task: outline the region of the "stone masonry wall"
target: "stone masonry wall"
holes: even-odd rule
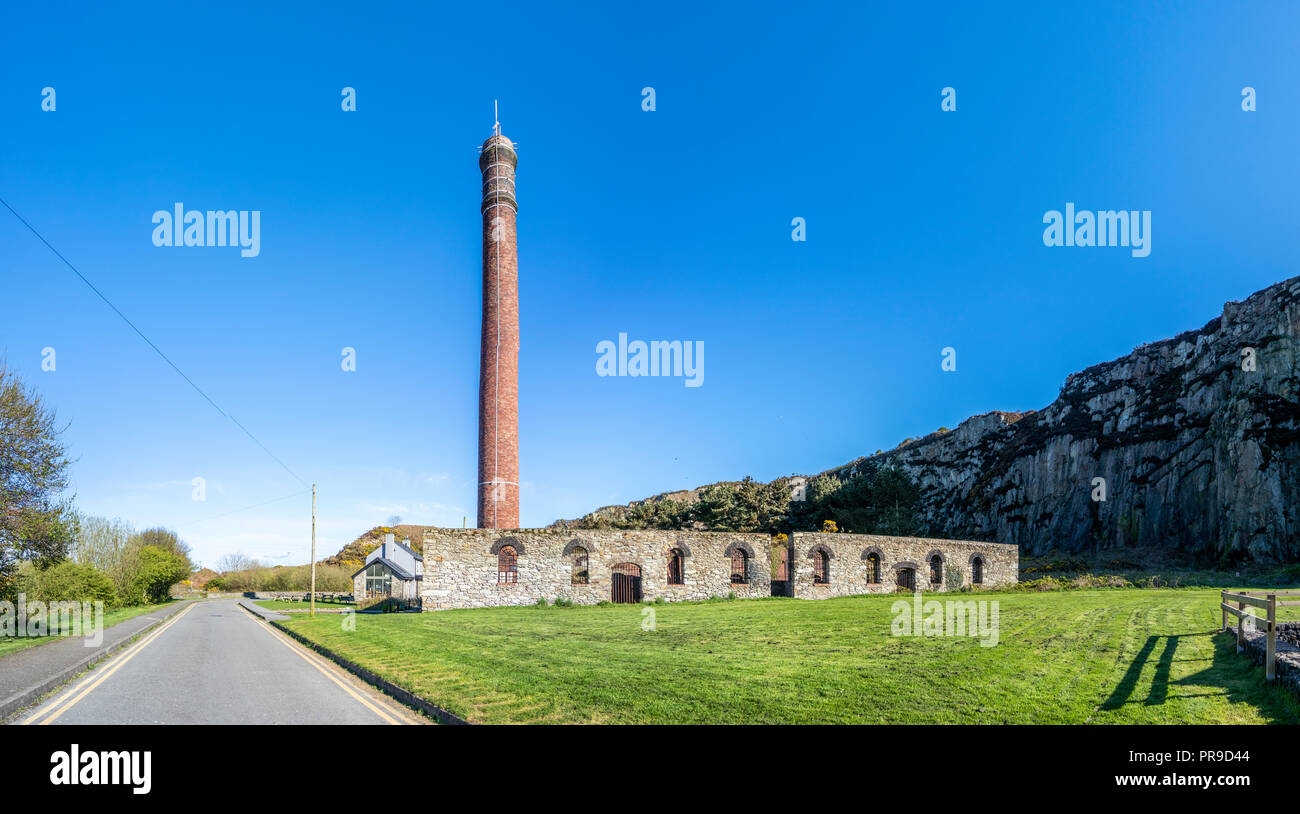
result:
[[[891,593],[897,589],[897,576],[899,568],[914,568],[915,586],[924,592],[945,590],[951,568],[961,569],[961,585],[971,585],[973,559],[976,555],[983,559],[983,586],[992,588],[1017,582],[1019,574],[1018,549],[1015,545],[956,540],[898,537],[841,533],[813,533],[791,534],[793,551],[794,593],[796,597],[813,599],[868,593]],[[814,564],[811,551],[820,546],[830,553],[828,584],[815,584],[813,580]],[[871,551],[880,555],[880,582],[869,582],[867,556]],[[931,582],[930,558],[937,553],[943,560],[943,582],[937,585]]]
[[[770,597],[770,569],[767,551],[771,538],[763,534],[734,534],[652,531],[597,531],[563,532],[544,530],[428,529],[424,539],[424,609],[434,609],[534,604],[539,598],[565,598],[584,605],[612,599],[612,568],[619,563],[634,563],[642,568],[642,599],[695,600],[734,593],[739,597]],[[726,549],[733,544],[745,545],[752,552],[748,585],[730,583],[731,559]],[[518,582],[498,585],[498,556],[493,548],[497,543],[512,545],[517,551]],[[683,550],[683,585],[667,585],[669,552],[675,547]],[[586,548],[588,584],[573,585],[574,545]]]
[[[765,534],[678,531],[427,529],[424,535],[423,607],[427,610],[533,604],[539,599],[565,598],[584,605],[612,599],[612,572],[616,564],[631,563],[641,567],[643,600],[699,600],[733,593],[742,598],[771,596],[771,537]],[[843,534],[795,533],[791,540],[795,597],[814,598],[893,591],[895,567],[902,563],[915,563],[918,587],[930,591],[928,556],[933,550],[963,570],[965,583],[970,581],[969,557],[978,553],[985,561],[984,584],[990,587],[1018,579],[1018,554],[1015,546],[974,542]],[[511,544],[517,552],[517,583],[498,584],[498,547]],[[813,585],[812,560],[806,555],[818,544],[831,553],[830,583]],[[747,583],[731,583],[731,547],[742,546],[751,554]],[[667,585],[669,552],[675,548],[684,553],[683,585]],[[882,555],[881,584],[868,583],[864,551],[877,549]],[[588,584],[573,584],[575,547],[586,549]]]

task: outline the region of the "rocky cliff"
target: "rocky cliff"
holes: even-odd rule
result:
[[[939,432],[825,473],[845,477],[871,465],[894,464],[908,473],[921,488],[920,519],[926,535],[1016,543],[1029,555],[1051,550],[1084,551],[1116,547],[1165,548],[1193,554],[1208,564],[1226,566],[1245,558],[1265,564],[1300,560],[1300,283],[1298,276],[1224,306],[1223,313],[1200,329],[1140,347],[1124,357],[1068,376],[1056,401],[1039,411],[993,412],[969,418],[953,430]],[[624,511],[621,507],[607,507],[595,514]]]
[[[1026,413],[995,412],[970,418],[950,432],[936,433],[870,459],[896,463],[916,479],[922,490],[923,520],[932,534],[1016,543],[1030,555],[1054,548],[1077,551],[1122,546],[1177,548],[1223,564],[1245,558],[1261,562],[1296,561],[1300,553],[1300,283],[1300,276],[1266,288],[1240,303],[1232,302],[1203,328],[1140,347],[1125,357],[1070,375],[1052,405]],[[851,472],[867,458],[835,471]]]

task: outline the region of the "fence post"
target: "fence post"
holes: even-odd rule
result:
[[[1237,648],[1236,652],[1240,653],[1244,651],[1245,647],[1244,621],[1245,619],[1245,604],[1242,600],[1237,603],[1239,610],[1243,612],[1238,616],[1237,623]]]
[[[1228,628],[1228,612],[1222,607],[1226,602],[1226,589],[1221,591],[1221,612],[1222,620],[1221,631],[1226,631]]]
[[[1276,606],[1277,602],[1275,593],[1268,595],[1266,652],[1265,658],[1266,664],[1266,679],[1272,682],[1275,678],[1276,670],[1275,663],[1276,659],[1275,652],[1276,646],[1275,642],[1276,636]]]

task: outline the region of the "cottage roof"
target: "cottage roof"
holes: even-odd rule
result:
[[[395,576],[404,580],[416,579],[416,575],[409,572],[389,559],[381,557],[370,561],[365,564],[351,575],[354,578],[372,565],[380,564],[386,567]]]

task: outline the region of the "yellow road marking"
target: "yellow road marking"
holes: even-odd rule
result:
[[[43,711],[39,711],[24,721],[23,725],[31,724],[44,715],[49,715],[38,725],[48,725],[77,703],[106,680],[151,642],[177,622],[197,605],[191,604],[117,658],[113,659],[111,667],[101,675],[88,678],[80,687],[85,687],[78,693],[76,687],[52,706]]]
[[[401,725],[401,722],[391,716],[382,709],[349,687],[323,666],[305,653],[300,647],[288,640],[272,628],[269,622],[264,625],[252,619],[259,628],[265,628],[269,635],[278,642],[306,661],[355,699],[391,725]]]

